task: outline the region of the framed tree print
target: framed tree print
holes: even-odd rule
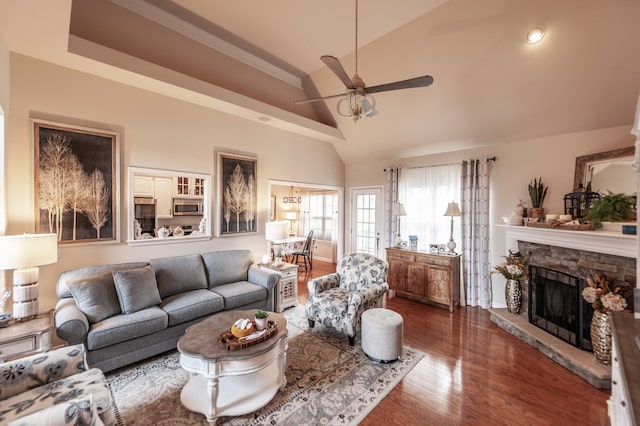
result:
[[[217,193],[217,228],[218,236],[257,232],[257,187],[256,183],[257,167],[257,159],[253,157],[221,152],[217,153],[217,178],[219,187]]]
[[[48,232],[57,234],[59,244],[119,242],[119,145],[118,134],[110,131],[73,126],[45,121],[33,120],[35,164],[34,168],[36,232]]]

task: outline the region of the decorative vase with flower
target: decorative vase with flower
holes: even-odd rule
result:
[[[507,306],[508,312],[516,315],[520,313],[522,302],[522,293],[520,280],[526,277],[526,257],[522,256],[519,252],[513,252],[509,249],[509,255],[505,257],[505,262],[494,267],[494,270],[490,273],[499,273],[507,280],[505,286],[505,299]]]
[[[593,274],[586,279],[588,286],[583,289],[582,296],[586,301],[592,305],[594,312],[590,328],[591,342],[596,361],[607,366],[611,364],[612,337],[611,332],[611,320],[610,311],[622,311],[628,306],[625,297],[625,287],[621,285],[617,285],[610,280],[605,274]]]

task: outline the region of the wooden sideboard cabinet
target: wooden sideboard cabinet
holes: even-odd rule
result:
[[[390,287],[397,295],[441,307],[446,307],[452,313],[460,303],[460,261],[461,255],[448,255],[432,254],[422,251],[415,251],[396,248],[387,248],[387,261],[389,265],[388,283]]]

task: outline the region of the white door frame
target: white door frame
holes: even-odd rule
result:
[[[293,186],[299,188],[329,190],[336,191],[338,196],[337,211],[337,223],[336,252],[336,259],[340,259],[344,252],[344,222],[345,218],[344,209],[344,188],[335,186],[300,182],[269,179],[268,182],[268,191],[269,197],[272,192],[272,185],[287,186]]]
[[[384,189],[382,185],[373,185],[375,186],[352,187],[350,190],[350,207],[349,211],[350,215],[349,228],[349,242],[350,252],[356,252],[356,237],[355,230],[356,226],[355,201],[355,195],[361,195],[355,193],[375,193],[376,197],[376,219],[375,217],[376,227],[375,231],[378,237],[377,245],[376,256],[380,258],[384,258],[384,201]]]

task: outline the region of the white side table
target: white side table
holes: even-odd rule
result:
[[[280,313],[289,307],[296,306],[298,302],[298,266],[294,264],[284,262],[280,265],[276,266],[269,264],[260,264],[259,267],[264,268],[277,273],[281,276],[277,285],[275,306],[274,310]]]
[[[53,315],[53,310],[42,312],[34,319],[23,321],[17,321],[11,320],[8,326],[0,329],[0,362],[33,354],[34,353],[43,352],[51,348],[55,329]]]

